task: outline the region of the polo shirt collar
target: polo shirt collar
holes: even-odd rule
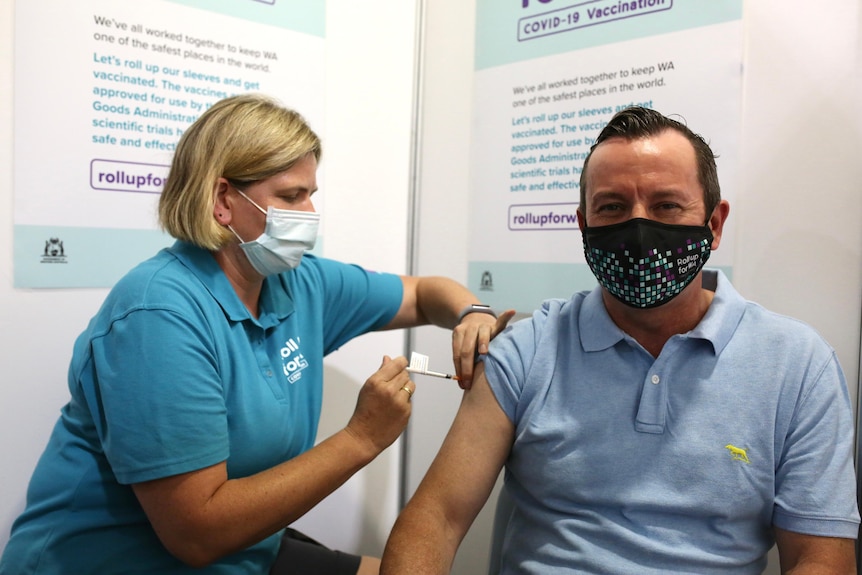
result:
[[[584,350],[588,352],[600,351],[612,347],[625,338],[626,334],[614,323],[607,312],[603,301],[601,287],[597,285],[584,299],[578,321],[579,332]]]
[[[729,280],[721,270],[704,270],[704,282],[711,282],[715,287],[715,294],[712,302],[706,314],[698,325],[689,333],[690,337],[704,339],[710,341],[717,356],[726,347],[741,320],[746,308],[746,301],[733,287]]]
[[[745,301],[734,288],[721,270],[704,270],[704,284],[715,286],[715,296],[706,314],[698,325],[688,333],[687,337],[704,339],[711,343],[716,354],[720,353],[728,343],[741,319],[745,309]],[[579,332],[584,350],[588,352],[599,351],[610,348],[620,341],[628,337],[613,321],[607,312],[602,299],[601,287],[597,286],[585,297],[578,322]]]
[[[218,303],[230,320],[238,322],[249,319],[265,328],[275,325],[292,313],[294,309],[294,305],[288,284],[281,274],[265,278],[260,298],[260,318],[254,318],[239,298],[223,271],[209,251],[184,241],[178,240],[168,249],[179,261],[195,275]]]

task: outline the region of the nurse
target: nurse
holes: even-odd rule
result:
[[[380,454],[406,428],[414,389],[404,357],[383,357],[379,369],[362,385],[353,415],[341,431],[315,445],[323,388],[323,358],[353,338],[371,331],[431,324],[453,329],[453,356],[462,387],[471,385],[474,358],[507,323],[513,312],[496,317],[459,283],[440,277],[400,277],[309,255],[316,239],[319,216],[312,205],[322,142],[299,114],[261,95],[241,95],[222,100],[206,111],[180,138],[159,207],[160,223],[177,241],[136,267],[118,282],[75,345],[68,378],[70,396],[32,478],[25,511],[15,523],[0,565],[2,575],[41,573],[266,573],[277,564],[329,573],[377,573],[377,560],[330,551],[285,529]]]

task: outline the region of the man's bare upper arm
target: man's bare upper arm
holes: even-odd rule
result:
[[[484,375],[484,365],[477,364],[477,375],[472,388],[465,392],[457,414],[439,452],[418,489],[415,498],[437,506],[445,513],[447,523],[463,536],[485,503],[509,454],[514,439],[514,426],[500,407]]]
[[[774,530],[777,543],[782,574],[816,575],[820,574],[839,575],[855,575],[856,571],[855,550],[855,541],[851,539],[815,536],[802,534],[776,528]]]

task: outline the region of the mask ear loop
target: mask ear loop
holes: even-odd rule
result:
[[[246,243],[238,234],[232,227],[229,223],[226,227],[233,233],[235,237],[239,240],[240,244]]]
[[[231,183],[230,185],[245,199],[249,202],[261,212],[265,215],[267,215],[267,211],[265,210],[255,202],[241,189],[235,185]],[[232,227],[231,225],[225,226],[234,234],[241,244],[246,243]]]
[[[237,192],[254,206],[261,212],[265,215],[267,214],[267,211],[265,210],[259,205],[250,198],[244,191],[237,187],[232,185]]]

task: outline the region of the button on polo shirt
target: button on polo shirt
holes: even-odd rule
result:
[[[700,346],[703,342],[688,335],[675,335],[667,342],[658,358],[653,361],[652,356],[633,340],[627,337],[625,341],[645,357],[645,361],[652,361],[646,376],[642,382],[640,398],[634,424],[635,430],[644,433],[663,433],[666,425],[669,402],[669,393],[673,393],[677,386],[687,386],[685,375],[676,378],[674,374],[685,373],[684,363],[687,352],[693,351],[693,346]]]
[[[708,321],[711,309],[700,325],[689,333],[675,335],[668,340],[658,358],[654,358],[633,338],[619,329],[607,313],[602,302],[600,290],[596,290],[586,296],[578,321],[583,350],[588,353],[608,350],[616,346],[627,346],[630,365],[621,375],[627,383],[615,382],[624,389],[636,385],[639,395],[635,410],[632,414],[632,424],[637,433],[662,434],[666,429],[669,407],[674,394],[685,393],[685,388],[700,375],[691,372],[692,366],[686,361],[689,354],[699,351],[705,346],[706,351],[712,355],[725,346],[732,332],[728,330],[721,330],[720,322]],[[633,379],[628,379],[634,374],[642,374]]]

